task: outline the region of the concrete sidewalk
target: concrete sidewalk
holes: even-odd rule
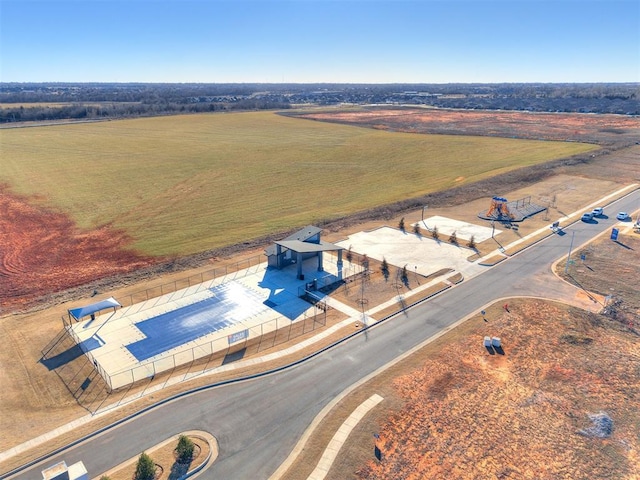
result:
[[[340,450],[346,441],[351,432],[368,412],[380,403],[384,399],[380,395],[374,394],[355,409],[347,419],[342,424],[329,443],[316,467],[313,472],[309,475],[308,480],[324,480]]]

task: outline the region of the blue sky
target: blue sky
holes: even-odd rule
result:
[[[496,1],[474,0],[294,0],[286,1],[264,0],[82,0],[62,1],[0,0],[0,82],[89,82],[312,83],[317,82],[362,83],[627,82],[640,82],[640,0],[556,0],[550,1],[510,0]]]

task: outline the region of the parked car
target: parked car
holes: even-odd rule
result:
[[[598,208],[594,208],[592,212],[593,216],[599,217],[604,215],[604,209],[601,207],[596,207]]]
[[[587,212],[582,215],[581,220],[584,222],[589,222],[593,220],[594,216],[593,212]]]
[[[618,221],[619,220],[622,221],[626,221],[629,217],[629,215],[625,212],[619,212],[616,217]]]

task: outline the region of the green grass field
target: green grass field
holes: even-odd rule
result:
[[[0,182],[9,184],[16,193],[37,196],[38,200],[70,215],[80,227],[88,229],[107,224],[126,230],[135,238],[134,247],[149,255],[183,255],[237,243],[246,239],[331,218],[485,178],[509,170],[595,149],[594,145],[476,137],[405,134],[284,117],[270,112],[173,116],[81,124],[0,130]]]

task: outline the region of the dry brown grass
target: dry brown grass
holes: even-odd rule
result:
[[[447,277],[447,281],[453,284],[457,284],[463,281],[464,279],[464,277],[462,273],[457,273],[452,276],[448,278]]]
[[[499,304],[487,309],[488,324],[476,316],[362,386],[333,409],[286,476],[286,480],[306,478],[316,465],[328,441],[350,413],[373,393],[383,396],[385,400],[359,423],[340,452],[327,478],[339,480],[350,478],[509,478],[561,478],[584,479],[632,478],[640,467],[639,456],[640,413],[626,400],[639,394],[634,374],[640,366],[635,344],[637,336],[614,322],[594,320],[594,315],[564,305],[535,300],[513,300],[507,314]],[[590,425],[586,414],[607,411],[614,421],[614,435],[608,439],[589,438],[576,433]],[[482,345],[483,335],[501,336],[506,355],[489,355]],[[374,461],[374,433],[381,433],[377,444],[383,452],[383,462]]]
[[[372,317],[377,320],[381,320],[400,311],[404,310],[410,306],[420,301],[431,297],[451,287],[450,285],[444,282],[439,282],[413,295],[404,295],[398,298],[396,303],[388,307],[373,314]]]
[[[632,322],[640,330],[640,295],[638,295],[638,282],[640,258],[640,234],[633,232],[630,224],[621,229],[617,242],[611,241],[607,233],[585,247],[574,252],[572,258],[574,262],[565,274],[566,258],[556,265],[556,273],[569,282],[580,288],[598,295],[610,297],[610,304],[615,304],[615,308],[610,309],[611,313],[616,315],[622,322]],[[619,258],[619,261],[611,262],[611,258]],[[586,260],[580,259],[583,254]]]

